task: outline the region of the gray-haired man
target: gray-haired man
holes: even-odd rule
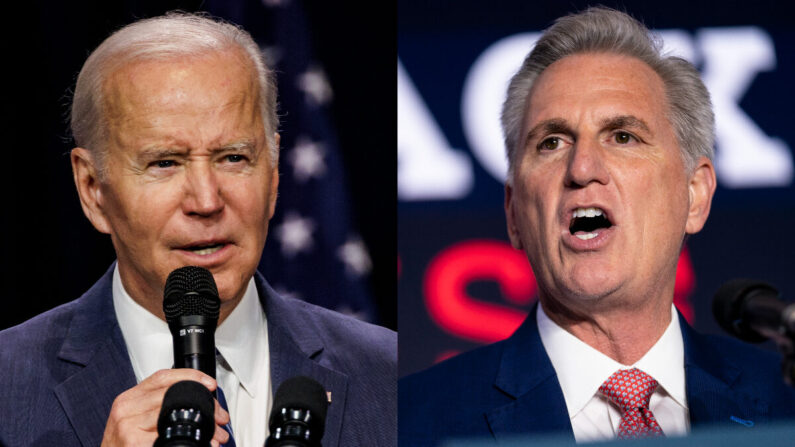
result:
[[[434,445],[444,438],[474,436],[503,440],[520,433],[567,433],[578,441],[685,434],[701,423],[759,422],[795,414],[795,393],[781,383],[775,354],[759,352],[737,342],[698,335],[672,306],[677,263],[685,238],[703,229],[717,182],[712,162],[714,121],[709,96],[695,68],[683,59],[660,55],[660,45],[643,25],[624,13],[604,8],[594,8],[562,18],[545,32],[510,83],[501,118],[510,167],[504,193],[508,234],[514,247],[526,252],[538,283],[539,303],[510,339],[466,353],[399,382],[399,441],[404,446]]]
[[[325,446],[395,445],[396,334],[302,302],[280,297],[256,271],[276,202],[278,185],[278,144],[275,85],[258,47],[248,34],[237,27],[195,15],[173,14],[131,24],[110,36],[90,55],[78,77],[70,120],[77,145],[71,154],[74,179],[84,212],[96,229],[111,236],[118,260],[84,296],[0,334],[0,384],[5,394],[0,403],[0,445],[117,446],[151,446],[156,437],[156,421],[165,391],[178,380],[196,380],[211,390],[224,389],[228,411],[216,403],[213,445],[229,441],[230,433],[221,428],[230,421],[237,446],[261,446],[265,442],[273,392],[284,380],[297,375],[310,376],[323,385],[330,399],[323,440]],[[204,267],[213,273],[222,303],[217,333],[217,381],[197,370],[173,369],[170,335],[162,309],[163,289],[168,273],[187,264]]]

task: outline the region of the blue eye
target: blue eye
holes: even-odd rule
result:
[[[167,168],[172,167],[176,164],[174,160],[159,160],[154,164],[159,168]]]

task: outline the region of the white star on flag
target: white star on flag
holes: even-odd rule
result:
[[[306,99],[308,104],[312,104],[317,106],[326,104],[332,99],[333,95],[330,85],[322,69],[316,66],[312,66],[305,72],[298,77],[297,81],[297,85],[299,89],[306,93]]]
[[[363,242],[360,238],[350,238],[337,250],[337,255],[346,266],[346,272],[355,276],[360,276],[364,274],[369,273],[372,267],[372,263],[365,246]]]
[[[326,166],[324,160],[325,150],[324,146],[318,142],[314,142],[304,136],[298,138],[295,146],[288,154],[289,161],[293,166],[295,179],[300,182],[304,182],[313,177],[318,178],[326,173]]]
[[[282,253],[287,257],[291,257],[300,252],[311,250],[313,244],[312,235],[315,225],[311,219],[307,218],[303,218],[295,212],[288,212],[285,216],[282,223],[276,228],[276,236],[281,244]]]

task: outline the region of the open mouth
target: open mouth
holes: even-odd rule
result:
[[[221,243],[215,243],[217,244],[201,245],[193,246],[184,248],[185,250],[190,251],[196,254],[201,255],[209,255],[218,251],[223,248],[227,244]]]
[[[570,233],[581,240],[587,240],[592,239],[598,236],[600,230],[609,228],[613,225],[602,209],[590,207],[589,208],[578,208],[573,211],[569,227]]]

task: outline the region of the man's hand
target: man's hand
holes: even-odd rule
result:
[[[157,421],[165,393],[170,386],[177,382],[184,380],[198,381],[212,391],[216,389],[216,381],[200,371],[192,369],[164,369],[156,372],[134,387],[117,396],[113,403],[103,436],[102,447],[145,446],[152,446],[157,438]],[[217,447],[228,440],[229,435],[221,426],[229,422],[229,414],[221,408],[216,399],[214,417],[216,426],[212,442],[213,447]]]

